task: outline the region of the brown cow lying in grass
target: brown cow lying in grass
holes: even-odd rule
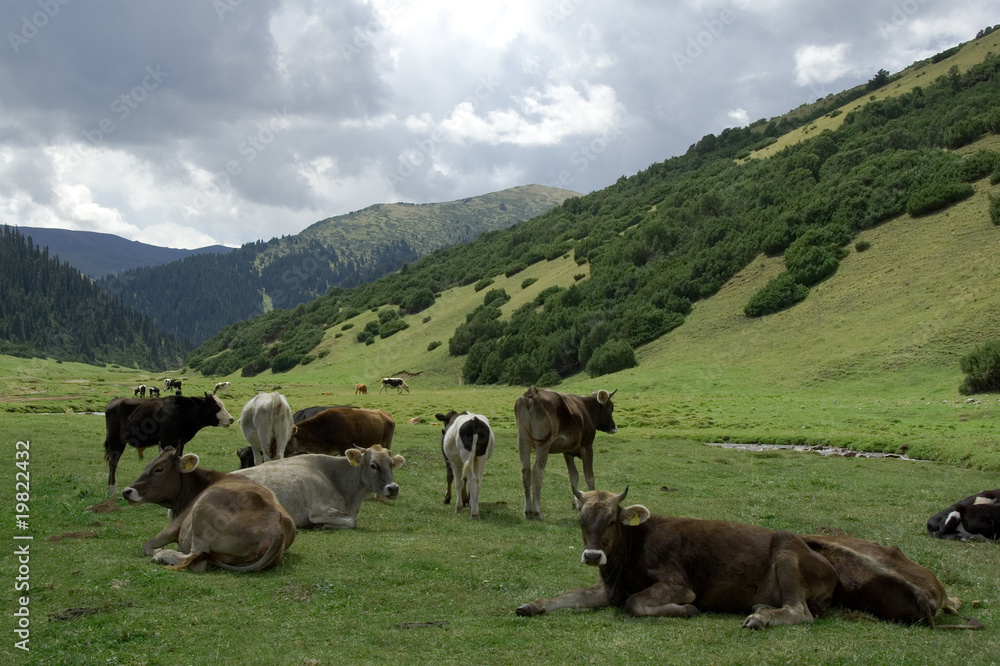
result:
[[[178,456],[172,447],[167,447],[122,494],[132,504],[155,503],[170,509],[174,516],[169,525],[143,545],[143,554],[151,556],[154,563],[167,564],[173,568],[204,572],[209,564],[232,571],[258,571],[280,563],[285,550],[292,544],[296,531],[294,523],[271,490],[245,477],[198,468],[198,456],[191,454]],[[165,549],[166,545],[176,542],[180,550]]]
[[[558,597],[537,600],[518,607],[517,615],[531,616],[562,608],[596,608],[615,605],[636,616],[691,616],[703,611],[750,613],[743,622],[745,629],[810,622],[816,613],[832,604],[868,612],[892,621],[933,624],[937,610],[956,611],[961,602],[948,598],[942,585],[930,571],[910,561],[899,550],[847,537],[805,536],[738,523],[652,515],[644,505],[621,506],[628,490],[618,495],[603,491],[575,492],[584,544],[582,563],[600,567],[600,581],[592,587],[571,590]]]

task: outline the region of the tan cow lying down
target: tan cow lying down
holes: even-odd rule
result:
[[[907,559],[899,550],[847,537],[800,536],[787,532],[730,522],[651,515],[644,505],[620,506],[628,490],[618,495],[603,491],[574,492],[578,505],[584,544],[582,563],[600,567],[600,581],[592,587],[571,590],[556,598],[535,600],[516,609],[518,615],[531,616],[562,608],[621,607],[634,616],[691,616],[703,611],[750,613],[743,622],[744,628],[811,622],[815,614],[832,603],[873,613],[891,621],[932,623],[937,610],[955,611],[961,603],[948,597],[933,573]]]
[[[292,517],[297,527],[315,527],[333,529],[353,529],[364,500],[372,493],[392,499],[398,496],[399,488],[392,471],[405,463],[403,456],[396,455],[376,444],[368,449],[348,449],[344,457],[319,454],[305,454],[266,463],[233,473],[253,480],[273,490],[279,501]]]
[[[132,504],[155,503],[170,509],[175,516],[168,526],[143,545],[143,553],[151,557],[154,563],[167,564],[174,568],[203,572],[210,565],[233,571],[259,571],[279,563],[285,551],[293,542],[296,531],[294,523],[270,489],[243,477],[199,468],[197,455],[178,456],[172,447],[167,447],[122,494]],[[178,543],[179,550],[165,549],[166,544]]]

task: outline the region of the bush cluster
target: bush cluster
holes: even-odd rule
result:
[[[960,388],[961,393],[967,395],[975,393],[1000,391],[1000,339],[994,339],[986,342],[962,358],[960,362],[960,369],[966,376],[964,381]]]

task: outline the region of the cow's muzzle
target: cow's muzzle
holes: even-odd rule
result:
[[[585,549],[582,554],[581,558],[581,562],[586,565],[593,566],[598,566],[606,564],[607,560],[606,553],[602,550]]]
[[[126,500],[131,504],[135,504],[141,502],[141,496],[137,490],[132,487],[126,487],[122,492],[122,497]]]
[[[398,484],[394,483],[385,486],[385,496],[390,499],[394,499],[398,496],[399,492],[399,488]]]

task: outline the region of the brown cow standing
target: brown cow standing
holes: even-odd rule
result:
[[[143,551],[154,563],[167,564],[174,568],[202,572],[210,565],[233,571],[259,571],[280,562],[284,552],[295,539],[295,524],[271,490],[244,477],[198,468],[199,457],[191,453],[180,457],[172,447],[167,447],[122,494],[132,505],[155,503],[170,509],[175,516],[166,528],[143,544]],[[166,544],[178,543],[179,550],[165,549]]]
[[[343,454],[346,450],[356,447],[368,448],[376,444],[386,449],[390,449],[396,423],[388,413],[380,409],[366,409],[347,407],[334,407],[323,411],[296,424],[293,428],[293,433],[285,452],[286,457],[306,453]]]
[[[558,597],[533,601],[516,609],[518,615],[531,616],[562,608],[596,608],[615,605],[636,616],[691,616],[703,611],[750,613],[743,622],[744,629],[807,622],[831,602],[874,613],[892,621],[933,623],[933,616],[939,609],[954,611],[960,602],[948,598],[932,573],[907,559],[897,550],[847,537],[798,536],[789,532],[730,522],[651,515],[644,505],[622,506],[627,490],[619,495],[603,491],[575,492],[584,544],[582,563],[600,568],[600,581],[592,587],[571,590]]]
[[[367,385],[363,383],[359,383],[355,385],[355,395],[367,395]]]
[[[579,396],[532,387],[516,400],[514,408],[518,432],[518,445],[525,498],[524,513],[529,518],[541,519],[540,496],[545,467],[549,453],[563,453],[572,489],[578,487],[579,476],[573,457],[581,457],[588,490],[594,490],[593,461],[593,443],[597,429],[612,434],[617,430],[612,416],[614,392],[602,390],[590,396]],[[537,455],[532,469],[530,458],[532,448]]]

